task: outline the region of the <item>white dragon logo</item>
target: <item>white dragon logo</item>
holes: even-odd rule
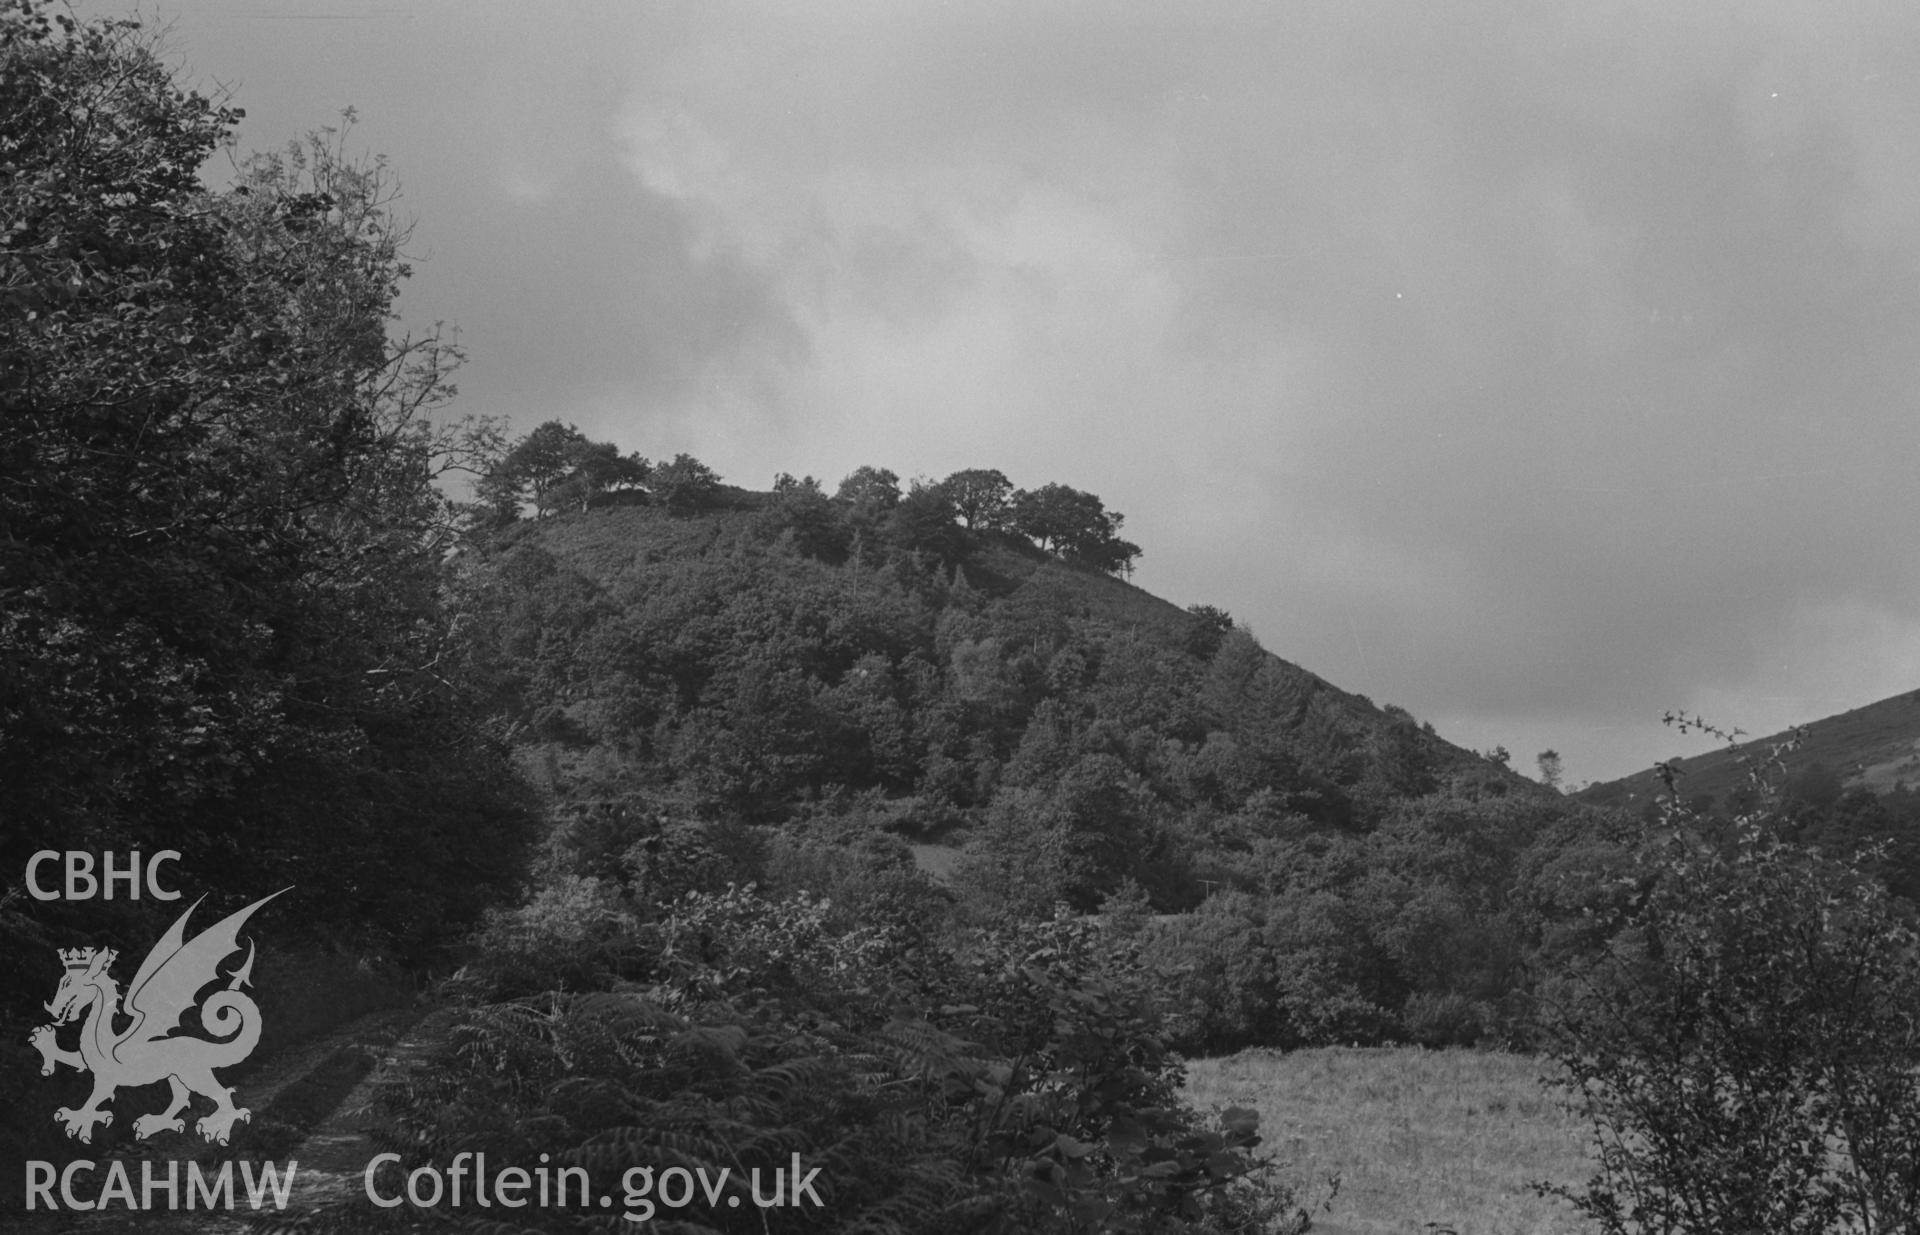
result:
[[[181,1113],[195,1092],[214,1101],[216,1109],[198,1121],[197,1128],[206,1141],[227,1144],[234,1122],[250,1119],[250,1110],[233,1106],[231,1089],[220,1084],[212,1072],[244,1060],[258,1042],[261,1021],[258,1005],[238,988],[249,982],[255,952],[249,942],[247,960],[232,974],[227,986],[198,1002],[200,1024],[218,1039],[172,1035],[202,988],[220,979],[217,966],[239,947],[238,932],[255,911],[282,892],[277,892],[234,913],[185,942],[186,922],[200,901],[189,906],[148,954],[131,983],[122,1010],[118,985],[108,972],[118,953],[90,948],[59,952],[66,971],[52,1001],[45,1005],[55,1022],[33,1029],[29,1041],[43,1056],[42,1076],[52,1074],[57,1063],[94,1073],[93,1095],[80,1109],[62,1108],[54,1116],[70,1136],[90,1144],[96,1125],[111,1125],[113,1114],[104,1107],[120,1086],[140,1086],[166,1079],[172,1092],[167,1110],[134,1119],[135,1138],[144,1139],[163,1131],[184,1131]],[[61,1049],[56,1042],[57,1029],[85,1013],[77,1052]],[[117,1029],[116,1022],[129,1016],[131,1022]]]

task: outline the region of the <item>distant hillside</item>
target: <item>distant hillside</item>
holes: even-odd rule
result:
[[[1785,760],[1790,774],[1818,765],[1834,773],[1846,787],[1863,787],[1883,794],[1900,786],[1920,787],[1920,692],[1908,692],[1804,725],[1801,744]],[[1747,784],[1747,771],[1740,759],[1763,759],[1768,750],[1789,740],[1791,733],[1782,732],[1678,761],[1680,794],[1690,799],[1709,794],[1718,802]],[[1646,799],[1666,791],[1654,769],[1588,788],[1576,796],[1595,805],[1619,805]]]

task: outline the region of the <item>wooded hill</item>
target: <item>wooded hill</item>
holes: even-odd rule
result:
[[[1440,738],[1401,709],[1380,707],[1264,650],[1217,608],[1182,609],[1106,573],[1068,563],[1009,533],[959,534],[943,554],[902,547],[868,529],[866,546],[838,564],[797,546],[776,494],[728,491],[697,517],[632,505],[512,524],[462,563],[463,576],[495,605],[500,702],[568,770],[619,768],[649,785],[676,787],[706,811],[735,810],[761,821],[787,820],[832,793],[879,794],[906,835],[963,827],[1005,779],[1035,784],[1070,759],[1096,753],[1115,759],[1164,807],[1243,807],[1248,794],[1264,788],[1307,821],[1346,827],[1395,800],[1465,777],[1532,794],[1536,786]],[[781,753],[746,751],[747,735],[782,743]],[[753,765],[723,768],[715,762],[722,747]]]
[[[1235,978],[1186,1002],[1190,1041],[1211,1046],[1403,1037],[1457,1042],[1514,1029],[1520,960],[1536,934],[1513,899],[1522,859],[1576,811],[1560,796],[1440,737],[1399,708],[1382,708],[1268,652],[1217,608],[1180,609],[1098,569],[1068,563],[1014,534],[954,529],[934,553],[847,501],[827,504],[849,552],[808,553],[779,494],[728,491],[695,513],[632,504],[512,522],[492,533],[453,566],[479,672],[514,733],[523,769],[551,796],[565,836],[589,832],[660,850],[671,841],[760,853],[719,862],[737,881],[861,900],[856,869],[833,851],[911,872],[910,852],[941,876],[938,897],[957,917],[1029,920],[1126,906],[1147,915],[1169,970],[1237,951]],[[575,866],[575,873],[632,882],[633,852]],[[664,876],[647,894],[670,900],[685,887]]]

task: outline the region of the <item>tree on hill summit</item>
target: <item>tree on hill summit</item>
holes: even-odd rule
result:
[[[698,459],[683,452],[653,468],[646,485],[654,500],[676,514],[688,513],[709,506],[718,494],[721,483],[719,475]]]
[[[1117,536],[1124,516],[1106,509],[1098,496],[1054,482],[1033,490],[1021,490],[1011,497],[1012,529],[1033,541],[1037,546],[1070,561],[1092,566],[1107,573],[1118,574],[1130,569],[1141,548]]]
[[[953,473],[940,482],[940,486],[954,505],[956,513],[968,530],[986,530],[1004,527],[1010,511],[1014,489],[1008,478],[1000,470],[972,468]]]
[[[622,456],[612,442],[592,442],[575,426],[550,419],[516,442],[482,477],[476,488],[476,498],[502,522],[517,518],[522,503],[531,500],[539,516],[561,509],[585,509],[595,495],[613,488],[629,488],[646,483],[651,469],[649,462],[637,453]]]
[[[843,479],[834,496],[836,500],[850,504],[859,515],[870,517],[877,516],[891,510],[901,499],[898,475],[889,469],[863,465]]]
[[[788,537],[793,548],[803,556],[836,563],[844,559],[849,535],[839,521],[831,500],[814,477],[796,478],[784,471],[775,478],[772,500],[760,516],[776,531]]]
[[[944,485],[915,479],[889,514],[889,534],[893,542],[908,550],[930,552],[944,562],[956,562],[965,554],[967,538],[956,524],[956,506]]]

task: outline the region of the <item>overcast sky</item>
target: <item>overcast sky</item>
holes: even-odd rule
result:
[[[554,417],[654,458],[687,450],[747,488],[787,471],[833,483],[862,463],[935,478],[966,466],[998,467],[1024,487],[1055,480],[1100,494],[1145,551],[1134,582],[1174,601],[1224,606],[1275,652],[1475,749],[1560,750],[1570,783],[1611,778],[1701,747],[1661,728],[1662,712],[1682,707],[1758,734],[1920,687],[1920,33],[1912,4],[1727,2],[1051,3],[354,3],[342,0],[171,0],[154,8],[191,80],[234,88],[245,147],[270,147],[355,105],[359,148],[390,156],[416,223],[409,319],[455,323],[472,357],[461,381],[463,411],[511,417],[517,432]]]

